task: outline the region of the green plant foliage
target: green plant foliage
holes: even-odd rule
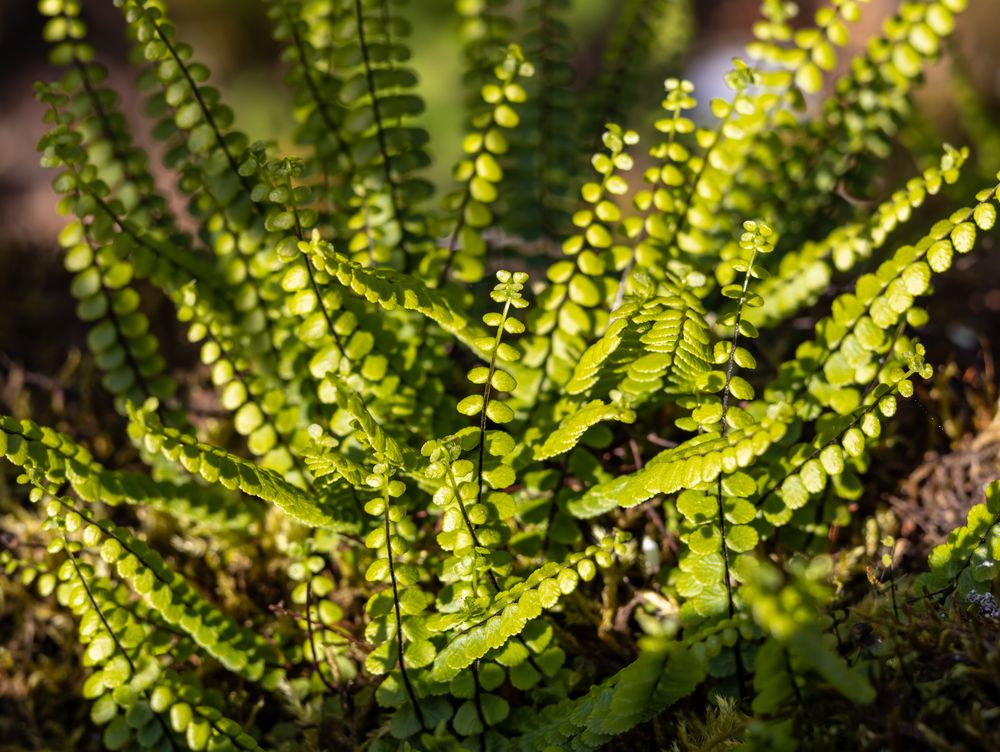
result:
[[[211,445],[199,443],[195,439],[176,430],[162,426],[153,410],[155,402],[130,412],[129,434],[150,453],[160,453],[167,459],[182,466],[185,471],[198,475],[210,483],[216,483],[230,490],[238,489],[248,495],[276,505],[293,519],[311,527],[352,528],[351,522],[342,518],[322,500],[313,500],[273,471],[263,468]]]
[[[593,688],[584,696],[549,707],[526,722],[525,733],[505,743],[502,748],[519,750],[542,749],[567,749],[594,750],[600,748],[613,737],[654,716],[677,701],[693,692],[705,677],[703,663],[682,647],[667,647],[650,639],[650,644],[636,661]]]
[[[526,94],[518,79],[531,77],[534,73],[532,66],[525,62],[519,47],[510,46],[503,62],[495,68],[493,79],[482,86],[481,95],[487,110],[476,114],[472,120],[473,131],[463,140],[463,150],[467,156],[457,164],[453,174],[463,187],[445,198],[446,207],[456,214],[444,257],[440,263],[440,271],[427,273],[430,278],[437,276],[439,283],[451,272],[456,280],[469,283],[482,279],[487,245],[481,232],[495,222],[489,206],[497,201],[499,194],[497,184],[503,180],[504,173],[498,159],[509,150],[509,143],[503,131],[517,128],[520,122],[515,106],[525,101]]]
[[[81,500],[115,505],[123,503],[140,505],[165,513],[192,524],[220,528],[242,528],[259,523],[263,510],[244,499],[238,500],[224,489],[190,483],[155,480],[145,473],[130,471],[110,471],[94,460],[89,452],[69,437],[26,420],[18,421],[3,415],[0,419],[0,429],[3,433],[7,452],[18,457],[17,464],[32,476],[56,485],[68,483]]]
[[[935,548],[929,558],[929,571],[920,578],[917,587],[918,592],[942,602],[950,597],[972,603],[975,596],[990,593],[996,562],[1000,554],[1000,482],[995,482],[985,489],[985,503],[974,505],[969,511],[966,525],[957,527],[949,534],[947,542]]]
[[[492,68],[502,59],[505,47],[509,40],[515,23],[509,14],[508,0],[456,0],[455,9],[461,20],[460,32],[467,61],[467,67],[464,78],[473,93],[473,106],[478,108],[479,93],[483,85],[490,82]]]
[[[162,671],[158,657],[177,648],[157,637],[156,625],[149,624],[149,612],[128,602],[127,591],[108,580],[95,578],[93,567],[78,561],[73,545],[66,543],[67,560],[60,569],[57,597],[61,604],[71,609],[80,621],[80,635],[84,648],[85,663],[99,667],[89,678],[83,690],[86,698],[94,700],[90,720],[103,727],[102,740],[106,749],[137,748],[157,748],[182,744],[193,750],[223,747],[254,750],[261,749],[256,740],[209,702],[197,682],[172,670]]]
[[[895,190],[869,179],[906,147],[896,137],[918,117],[912,94],[954,30],[962,0],[906,1],[865,46],[851,39],[864,2],[831,0],[802,22],[792,2],[764,0],[750,43],[723,80],[730,92],[697,114],[695,85],[674,76],[653,88],[644,79],[654,48],[673,56],[688,40],[658,36],[657,24],[683,22],[691,10],[683,1],[622,2],[606,37],[602,67],[586,97],[574,90],[569,1],[460,0],[453,9],[465,50],[469,120],[453,182],[440,196],[423,175],[433,152],[410,54],[408,10],[395,0],[267,0],[265,10],[286,66],[294,145],[249,137],[159,0],[118,0],[170,185],[158,185],[88,41],[79,0],[39,0],[58,81],[36,87],[48,128],[38,147],[68,221],[59,238],[93,361],[120,415],[106,416],[133,444],[112,456],[33,422],[0,415],[0,447],[30,502],[14,516],[33,546],[0,551],[2,571],[77,618],[83,699],[107,749],[597,750],[610,743],[669,749],[701,698],[718,695],[730,742],[751,749],[793,749],[814,739],[802,712],[829,702],[866,706],[889,668],[859,650],[850,660],[834,617],[853,552],[835,548],[838,531],[869,523],[863,480],[905,400],[933,373],[919,333],[936,322],[916,301],[996,224],[999,183],[990,181],[964,206],[952,204],[970,149],[937,144],[907,154],[923,170]],[[996,591],[1000,540],[1000,485],[993,483],[904,596],[968,615]],[[144,296],[168,300],[183,336],[197,347],[201,369],[182,378],[152,333]],[[215,395],[211,421],[197,413],[189,383]],[[789,325],[808,312],[811,333]],[[652,109],[651,123],[621,122]]]
[[[897,226],[908,221],[914,210],[919,209],[929,196],[937,194],[943,186],[955,183],[959,177],[959,172],[968,155],[966,150],[960,151],[946,145],[946,150],[938,166],[929,168],[877,207],[870,222],[865,225],[850,225],[836,229],[820,242],[807,242],[798,251],[786,253],[774,275],[763,282],[761,289],[764,305],[755,312],[748,311],[749,319],[759,326],[773,325],[788,318],[803,308],[815,303],[821,293],[830,283],[835,272],[847,272],[868,258],[886,243]]]
[[[605,122],[621,122],[626,119],[637,100],[640,86],[657,84],[655,76],[651,78],[649,68],[655,66],[662,69],[663,65],[676,65],[690,38],[693,24],[692,3],[687,0],[653,0],[649,2],[629,0],[609,14],[612,26],[606,34],[601,63],[594,80],[589,87],[590,101],[583,114],[582,138],[594,139]]]
[[[571,195],[577,177],[576,168],[590,147],[589,141],[582,147],[575,137],[577,120],[571,88],[575,75],[571,61],[575,46],[567,22],[570,0],[527,0],[518,26],[512,34],[515,41],[520,41],[526,59],[534,65],[536,73],[527,89],[527,102],[520,108],[522,124],[514,133],[504,169],[506,177],[502,190],[504,205],[501,211],[501,226],[512,233],[531,240],[538,239],[560,242],[569,228],[569,219],[574,207]],[[600,134],[590,134],[591,140]]]

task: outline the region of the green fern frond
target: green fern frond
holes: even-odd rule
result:
[[[928,561],[929,570],[918,579],[916,590],[923,598],[936,598],[939,603],[952,596],[960,606],[965,602],[972,602],[976,597],[990,592],[990,583],[994,576],[995,563],[1000,557],[1000,481],[994,481],[985,488],[985,502],[973,506],[968,512],[966,524],[957,527],[949,533],[947,541],[931,550]]]
[[[356,529],[357,521],[345,516],[345,510],[334,508],[324,499],[315,497],[290,483],[273,471],[263,468],[211,445],[201,443],[192,437],[162,424],[148,406],[130,410],[129,434],[151,453],[157,453],[184,468],[187,472],[199,475],[211,484],[217,482],[229,489],[238,489],[244,493],[275,505],[294,520],[310,527],[320,527],[345,531]]]

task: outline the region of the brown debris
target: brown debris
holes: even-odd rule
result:
[[[943,454],[929,450],[920,466],[901,483],[899,489],[888,500],[899,519],[901,536],[909,540],[917,556],[925,555],[931,548],[945,541],[949,532],[964,523],[969,509],[976,503],[982,503],[985,486],[1000,477],[1000,408],[991,422],[977,436],[965,435],[952,451]]]

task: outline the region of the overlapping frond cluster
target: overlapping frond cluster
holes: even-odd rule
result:
[[[537,306],[529,318],[529,327],[537,336],[537,341],[529,344],[526,352],[527,362],[540,372],[535,387],[543,393],[568,382],[573,363],[580,357],[588,342],[603,332],[608,322],[607,304],[615,293],[615,281],[611,274],[615,267],[615,228],[622,215],[614,199],[627,193],[628,184],[622,173],[633,169],[634,161],[627,148],[638,142],[638,135],[633,131],[625,131],[611,124],[603,137],[604,150],[594,155],[592,163],[597,179],[583,184],[581,195],[586,207],[575,212],[572,219],[574,231],[562,244],[563,254],[568,257],[550,265],[546,274],[550,284],[539,294]]]
[[[149,97],[145,108],[175,185],[159,186],[86,39],[79,0],[40,1],[60,81],[37,88],[50,126],[39,146],[69,221],[59,238],[92,355],[138,455],[152,470],[113,469],[68,436],[28,421],[0,416],[0,448],[41,513],[39,555],[2,551],[0,565],[77,615],[91,716],[110,749],[305,749],[331,729],[338,744],[394,749],[598,749],[705,686],[743,699],[753,718],[740,732],[749,748],[792,748],[797,731],[787,719],[822,686],[861,704],[873,699],[868,662],[847,666],[836,646],[828,547],[859,507],[863,478],[887,423],[932,371],[917,336],[930,317],[916,302],[996,221],[999,183],[986,186],[965,209],[939,210],[970,155],[964,147],[914,154],[924,171],[871,203],[844,200],[901,145],[894,137],[913,115],[912,92],[952,31],[962,0],[906,1],[856,59],[841,61],[864,2],[830,0],[803,26],[792,2],[765,0],[752,42],[724,79],[730,93],[698,116],[691,82],[667,78],[648,149],[620,118],[657,103],[641,85],[628,97],[618,83],[655,41],[654,20],[687,11],[684,2],[626,2],[608,40],[590,111],[577,112],[567,0],[457,2],[474,101],[453,188],[439,201],[422,173],[431,152],[410,55],[405,8],[392,0],[268,0],[268,16],[287,63],[296,157],[246,134],[158,0],[118,0]],[[997,486],[932,557],[916,597],[961,604],[996,587]],[[151,334],[149,295],[171,304],[217,398],[219,420],[194,420],[188,395]],[[195,553],[213,545],[252,558],[261,594],[218,593]],[[816,316],[811,335],[783,326],[806,313]]]
[[[761,289],[765,304],[755,312],[748,312],[752,321],[759,326],[772,325],[788,319],[814,303],[832,280],[835,272],[846,272],[868,259],[887,242],[896,228],[910,219],[914,210],[919,209],[929,197],[936,194],[945,186],[955,183],[968,156],[967,150],[958,150],[947,145],[939,163],[908,181],[905,187],[895,192],[875,209],[867,222],[838,227],[820,241],[808,241],[795,251],[785,253],[773,276],[764,282]]]
[[[575,133],[577,122],[572,85],[576,76],[571,62],[575,47],[567,22],[569,0],[527,0],[517,32],[527,60],[535,66],[536,73],[527,89],[528,98],[522,110],[522,123],[513,136],[511,149],[505,161],[504,201],[500,215],[502,228],[526,239],[560,240],[569,228],[569,220],[573,207],[572,193],[578,173],[577,168],[591,144],[581,147]]]
[[[502,61],[506,46],[510,43],[515,21],[510,14],[509,0],[456,0],[455,9],[461,20],[460,34],[467,63],[463,78],[470,91],[473,111],[480,109],[480,91],[483,85],[490,83],[492,69]]]

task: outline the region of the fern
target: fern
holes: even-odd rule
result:
[[[147,409],[132,411],[129,429],[131,435],[149,451],[159,453],[171,461],[178,463],[188,472],[197,474],[210,483],[218,483],[228,489],[238,489],[247,494],[276,505],[292,518],[306,525],[350,529],[351,522],[343,519],[320,500],[311,500],[276,473],[255,465],[210,445],[202,444],[174,429],[166,428],[159,423],[154,413]]]
[[[917,591],[925,597],[932,596],[940,603],[950,597],[972,603],[976,595],[988,593],[995,563],[1000,555],[998,534],[1000,530],[1000,483],[994,482],[985,489],[985,503],[977,504],[970,508],[965,525],[958,526],[950,532],[947,541],[934,549],[929,556],[929,570],[918,580]]]
[[[943,185],[955,183],[967,154],[947,146],[939,165],[925,170],[920,177],[908,181],[906,188],[896,192],[876,209],[868,225],[857,224],[833,230],[822,242],[806,244],[796,252],[785,253],[774,275],[762,284],[761,294],[765,303],[756,313],[748,311],[749,319],[759,326],[785,320],[800,310],[814,303],[831,280],[834,272],[846,272],[869,257],[883,246],[897,227],[910,219],[913,210],[919,209],[926,199],[940,191]]]
[[[755,619],[767,636],[757,655],[758,666],[755,678],[754,713],[773,714],[777,708],[801,695],[800,685],[808,686],[805,677],[808,672],[814,672],[844,695],[862,704],[871,703],[875,698],[875,690],[864,676],[850,668],[836,652],[833,636],[823,633],[816,617],[816,609],[829,595],[822,586],[822,568],[829,563],[818,559],[806,566],[800,563],[792,569],[793,581],[783,586],[779,573],[764,564],[750,574],[747,597],[752,604]]]
[[[114,454],[27,419],[0,416],[0,447],[30,503],[4,512],[3,573],[76,616],[83,696],[106,747],[165,749],[596,749],[621,742],[668,748],[703,694],[727,709],[726,744],[787,749],[818,742],[803,714],[828,702],[865,706],[896,665],[844,646],[838,629],[861,555],[846,539],[854,516],[874,541],[864,476],[888,443],[890,422],[934,370],[919,335],[936,321],[917,302],[996,222],[999,183],[989,181],[964,208],[948,204],[969,172],[993,174],[997,165],[969,164],[970,149],[899,137],[921,116],[913,93],[953,32],[961,0],[906,1],[854,59],[846,59],[862,2],[831,0],[801,22],[792,3],[765,0],[746,49],[723,78],[729,92],[695,115],[699,93],[690,81],[670,76],[658,93],[643,77],[660,42],[678,54],[687,38],[658,39],[656,24],[687,19],[687,2],[617,3],[593,86],[574,84],[572,4],[559,0],[457,2],[454,6],[466,63],[468,122],[451,184],[441,194],[424,176],[435,149],[411,59],[409,10],[394,0],[268,0],[265,9],[286,68],[294,133],[276,141],[247,134],[159,0],[118,0],[165,172],[149,166],[89,41],[77,0],[41,0],[57,82],[37,86],[48,129],[38,146],[68,221],[58,240],[93,362],[119,414],[99,418],[132,442]],[[903,602],[971,614],[995,589],[1000,489],[995,483],[931,559]],[[162,343],[179,330],[197,348],[200,365],[189,379],[168,363]],[[921,172],[885,192],[869,178],[904,149]],[[191,408],[194,389],[210,386],[220,409],[208,420]],[[152,322],[147,298],[171,304],[178,322]],[[814,316],[813,332],[797,335],[790,321]],[[988,147],[988,127],[973,118],[974,139]]]
[[[660,712],[696,689],[704,678],[704,670],[699,661],[682,648],[667,648],[656,646],[644,653],[633,663],[594,687],[582,698],[550,707],[526,723],[525,733],[507,742],[505,749],[525,750],[551,747],[589,750],[599,749],[612,738]]]
[[[506,178],[503,188],[506,204],[501,213],[502,226],[509,231],[529,239],[559,240],[567,229],[572,206],[570,195],[575,177],[570,166],[580,162],[582,151],[571,136],[576,120],[573,111],[571,85],[575,76],[570,61],[574,46],[566,20],[568,0],[529,0],[524,9],[520,28],[514,32],[515,41],[520,40],[527,60],[535,65],[536,74],[527,90],[527,101],[522,117],[523,125],[515,135],[505,169]]]
[[[482,87],[481,97],[489,109],[476,115],[471,122],[475,130],[466,136],[462,147],[468,156],[456,165],[454,177],[463,183],[461,189],[446,198],[446,205],[456,215],[440,270],[436,274],[440,282],[452,271],[457,280],[472,283],[482,278],[484,265],[482,257],[486,255],[486,243],[480,232],[494,222],[489,206],[499,198],[498,184],[503,180],[504,173],[497,159],[508,151],[509,143],[502,130],[516,128],[520,121],[514,106],[525,100],[526,94],[518,79],[533,76],[533,68],[525,62],[520,49],[513,45],[508,50],[504,61],[494,69],[494,79]]]
[[[690,35],[690,27],[693,22],[691,4],[684,0],[657,0],[650,2],[630,0],[610,14],[608,20],[611,25],[601,54],[602,60],[595,79],[589,87],[590,101],[586,109],[582,133],[584,139],[593,140],[605,122],[621,122],[630,114],[629,109],[637,100],[639,87],[657,83],[650,80],[647,67],[653,64],[675,63],[681,55]]]
[[[205,703],[203,691],[197,684],[172,670],[162,671],[157,660],[167,646],[150,639],[157,633],[154,625],[141,621],[127,603],[121,603],[114,589],[95,580],[92,568],[79,562],[70,544],[66,544],[69,556],[59,573],[61,584],[59,600],[72,609],[80,620],[81,641],[85,644],[85,660],[101,667],[88,678],[84,691],[94,702],[90,718],[104,729],[101,739],[107,748],[116,749],[130,742],[143,748],[165,742],[175,748],[179,742],[194,750],[227,744],[242,749],[261,749],[254,738],[217,708]]]
[[[117,505],[123,503],[148,507],[174,516],[191,524],[222,528],[238,528],[259,523],[262,510],[251,504],[239,503],[228,493],[195,484],[155,480],[143,473],[127,471],[110,471],[93,459],[89,452],[66,436],[26,420],[19,421],[3,416],[0,420],[0,430],[3,434],[5,451],[22,467],[54,484],[68,483],[83,501]]]

